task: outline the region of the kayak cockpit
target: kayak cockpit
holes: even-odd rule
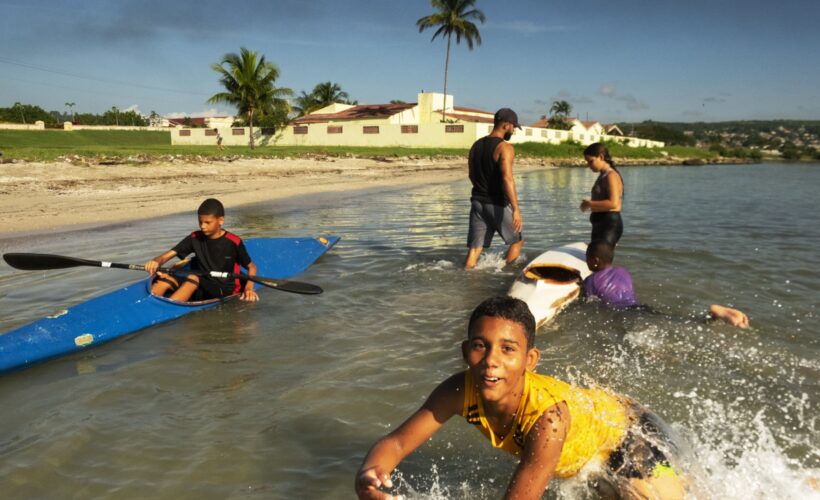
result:
[[[152,286],[157,277],[153,276],[146,280],[146,289],[150,297],[174,305],[186,307],[199,307],[228,301],[239,296],[236,294],[219,298],[213,298],[195,301],[182,301],[174,300],[169,297],[156,295],[152,293]]]
[[[523,274],[528,279],[535,281],[540,281],[551,284],[563,285],[566,284],[575,284],[582,280],[581,274],[579,270],[558,264],[534,264],[525,270]]]

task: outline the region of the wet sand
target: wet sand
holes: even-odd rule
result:
[[[353,158],[318,157],[290,159],[180,160],[175,159],[137,164],[120,164],[110,165],[84,161],[39,163],[21,162],[0,165],[0,213],[4,214],[4,223],[0,228],[0,237],[13,237],[58,230],[75,229],[148,218],[195,210],[203,198],[216,197],[228,207],[297,196],[391,186],[450,181],[466,177],[466,160],[462,158]],[[539,159],[517,162],[517,170],[549,167]]]

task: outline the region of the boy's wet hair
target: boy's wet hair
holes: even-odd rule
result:
[[[508,296],[497,296],[485,300],[475,308],[470,318],[468,328],[468,339],[472,336],[474,327],[479,318],[486,316],[502,318],[520,324],[524,330],[526,337],[528,349],[533,347],[535,342],[536,322],[527,304],[523,300]]]
[[[586,253],[587,257],[596,257],[607,265],[611,265],[614,258],[614,246],[603,240],[594,240],[588,244]]]
[[[209,198],[202,202],[198,209],[197,214],[200,216],[206,216],[208,215],[216,217],[224,217],[224,207],[222,203],[218,200],[213,198]]]

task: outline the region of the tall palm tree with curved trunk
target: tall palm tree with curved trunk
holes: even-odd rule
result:
[[[253,126],[254,118],[272,114],[283,107],[288,108],[286,98],[292,95],[292,91],[287,88],[278,88],[273,85],[279,75],[279,70],[277,66],[255,52],[242,47],[239,54],[233,53],[226,54],[220,63],[212,65],[212,69],[220,74],[220,82],[227,91],[218,93],[209,98],[207,102],[211,104],[221,103],[233,105],[237,108],[239,115],[248,123],[250,130],[250,148],[255,148]]]
[[[431,42],[435,40],[439,35],[447,37],[447,46],[444,75],[444,103],[442,111],[442,121],[446,120],[447,83],[451,42],[454,34],[458,45],[464,39],[469,49],[472,50],[474,45],[481,45],[481,37],[477,27],[471,20],[477,20],[484,24],[485,18],[483,12],[475,8],[475,0],[431,0],[431,5],[438,11],[430,15],[420,18],[416,23],[420,33],[429,28],[438,27],[432,37]]]

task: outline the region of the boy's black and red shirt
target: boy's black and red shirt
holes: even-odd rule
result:
[[[252,261],[242,240],[239,236],[227,231],[220,237],[211,239],[206,236],[200,231],[195,231],[186,237],[172,248],[181,260],[193,253],[197,256],[195,265],[199,270],[235,273],[241,273],[241,267],[247,268]],[[211,278],[211,280],[216,281],[223,293],[220,295],[231,295],[241,292],[242,282],[238,279],[233,280],[225,279]]]

